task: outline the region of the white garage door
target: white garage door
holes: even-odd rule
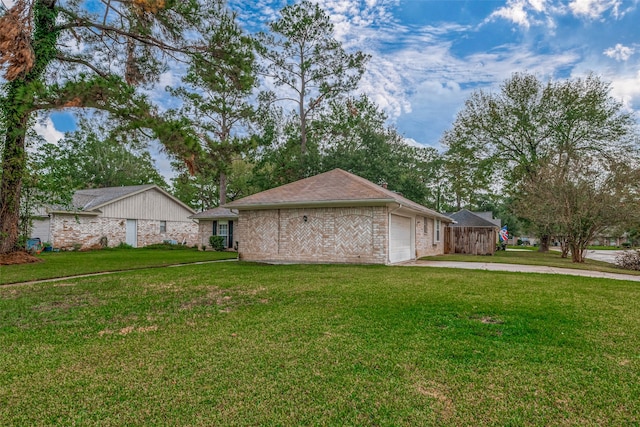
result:
[[[406,261],[411,259],[411,219],[409,218],[395,215],[391,215],[390,237],[389,252],[389,258],[391,263]]]

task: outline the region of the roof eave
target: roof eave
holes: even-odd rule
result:
[[[103,212],[99,211],[75,211],[55,210],[48,210],[50,211],[46,211],[50,214],[62,214],[69,215],[88,216],[97,216],[101,214]]]
[[[242,204],[234,205],[232,203],[222,206],[226,208],[232,208],[238,210],[263,210],[272,209],[295,208],[307,208],[330,207],[370,206],[384,206],[390,203],[396,203],[393,199],[385,198],[381,199],[341,200],[307,201],[293,202],[295,201],[283,202],[261,203]]]

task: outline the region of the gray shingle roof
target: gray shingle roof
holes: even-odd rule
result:
[[[466,209],[463,209],[455,213],[447,214],[450,218],[456,221],[456,223],[451,225],[453,227],[498,227],[498,225],[487,220]]]
[[[100,207],[131,195],[147,190],[156,186],[152,184],[144,185],[118,187],[113,187],[77,190],[74,194],[72,201],[72,204],[75,208],[86,211],[97,209]]]
[[[211,209],[196,214],[188,217],[194,219],[237,219],[238,215],[237,211],[234,211],[230,209],[219,207]]]

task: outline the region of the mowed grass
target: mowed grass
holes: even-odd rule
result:
[[[538,425],[638,425],[640,419],[640,283],[564,276],[405,267],[315,265],[265,265],[236,262],[144,270],[49,283],[0,287],[0,425],[192,425],[379,425],[383,426]]]
[[[614,264],[596,260],[586,259],[584,263],[573,263],[570,254],[568,258],[562,258],[559,251],[550,251],[545,253],[534,250],[523,250],[513,251],[508,250],[506,251],[496,251],[493,256],[481,256],[461,254],[450,254],[426,257],[420,258],[424,260],[472,262],[495,263],[533,265],[547,266],[557,268],[565,268],[635,275],[640,275],[640,271],[627,270],[619,268]]]
[[[15,265],[0,265],[0,284],[5,284],[26,281],[46,279],[110,271],[114,271],[161,266],[176,264],[237,258],[237,253],[230,252],[199,251],[193,248],[175,249],[155,249],[141,248],[139,249],[113,249],[83,252],[44,252],[37,256],[44,262]]]

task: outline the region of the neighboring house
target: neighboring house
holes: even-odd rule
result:
[[[204,246],[206,247],[210,246],[209,237],[215,235],[223,236],[225,240],[225,248],[231,249],[235,247],[235,230],[237,229],[238,213],[229,209],[218,207],[190,216],[191,219],[197,220],[199,224],[198,239],[200,247]]]
[[[412,260],[427,255],[441,254],[445,251],[442,236],[445,224],[451,222],[450,218],[407,199],[400,195],[339,168],[328,172],[259,193],[228,203],[224,207],[238,211],[238,224],[236,232],[240,259],[254,261],[309,263],[355,263],[388,264]]]
[[[494,219],[491,212],[484,212],[478,213],[472,212],[466,209],[463,209],[455,213],[447,214],[455,222],[448,225],[445,231],[445,253],[455,253],[479,255],[494,255],[501,221],[498,219]]]
[[[198,244],[198,224],[189,218],[195,211],[156,185],[141,185],[135,186],[103,188],[79,190],[74,193],[70,208],[50,207],[45,209],[45,213],[35,217],[31,237],[38,237],[44,242],[50,242],[54,247],[65,249],[76,247],[98,247],[106,241],[109,246],[116,246],[123,242],[135,247],[140,247],[169,240],[192,246]]]
[[[600,246],[611,246],[620,247],[624,243],[631,243],[628,236],[628,233],[624,231],[620,231],[619,228],[610,227],[606,227],[592,239],[589,243],[589,245]]]
[[[502,220],[498,218],[494,218],[493,216],[493,212],[489,211],[474,212],[468,211],[475,215],[493,224],[499,228],[503,227],[502,226]]]

